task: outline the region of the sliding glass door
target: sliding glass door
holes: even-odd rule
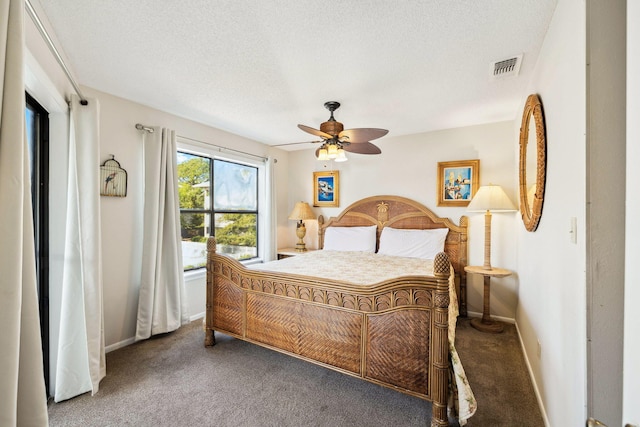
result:
[[[36,254],[36,263],[38,283],[38,293],[40,313],[41,333],[45,380],[47,395],[49,391],[49,290],[48,267],[49,263],[48,246],[48,183],[49,161],[49,123],[48,112],[33,98],[26,93],[26,107],[25,111],[26,125],[26,131],[30,155],[30,170],[34,228],[34,238]]]

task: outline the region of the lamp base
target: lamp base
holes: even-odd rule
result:
[[[295,250],[298,252],[304,252],[307,250],[305,245],[304,240],[303,240],[306,234],[306,228],[301,219],[297,226],[296,230],[296,234],[298,238],[298,242],[296,243]]]
[[[496,321],[490,320],[484,320],[481,318],[473,318],[470,322],[471,326],[478,330],[482,332],[491,333],[499,333],[503,332],[504,327],[501,323]]]

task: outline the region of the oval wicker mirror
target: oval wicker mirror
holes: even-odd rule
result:
[[[538,95],[532,94],[527,99],[523,113],[520,131],[519,174],[520,210],[523,222],[527,230],[531,232],[536,231],[542,212],[542,208],[544,199],[546,167],[546,135],[543,110]]]

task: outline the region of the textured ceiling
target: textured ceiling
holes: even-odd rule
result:
[[[78,83],[271,145],[315,139],[297,128],[298,123],[317,128],[330,116],[323,102],[336,100],[343,104],[334,116],[348,128],[373,127],[389,129],[389,137],[515,118],[556,4],[556,0],[371,0],[353,1],[274,0],[180,0],[39,0]],[[491,62],[524,54],[519,77],[496,79],[491,76]],[[305,145],[286,148],[310,148]]]

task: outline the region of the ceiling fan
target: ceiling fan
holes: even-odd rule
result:
[[[340,103],[335,101],[329,101],[324,104],[325,108],[330,111],[330,118],[325,122],[320,125],[320,130],[300,124],[297,125],[301,130],[323,139],[316,141],[309,141],[313,143],[323,143],[316,151],[316,157],[320,160],[325,160],[334,159],[337,161],[346,161],[345,151],[354,153],[365,154],[380,154],[381,150],[369,141],[379,138],[387,134],[389,130],[374,128],[361,128],[344,130],[343,124],[335,120],[333,112],[340,107]]]

